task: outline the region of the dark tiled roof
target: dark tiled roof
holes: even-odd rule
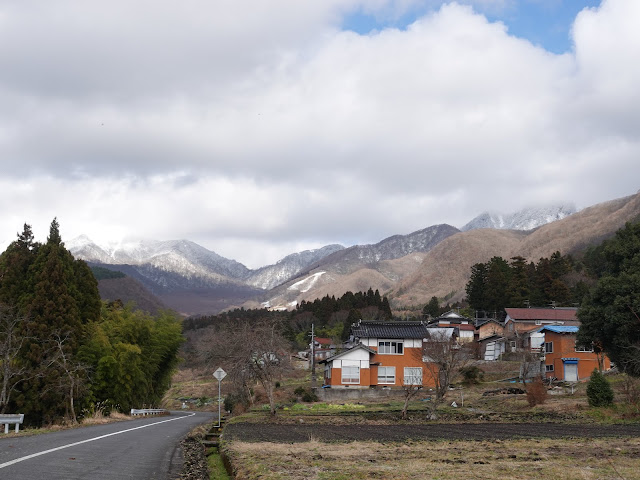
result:
[[[355,338],[387,338],[391,339],[416,338],[422,339],[429,337],[427,326],[421,322],[361,322],[352,327],[352,333]]]

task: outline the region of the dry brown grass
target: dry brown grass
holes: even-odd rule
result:
[[[93,415],[87,416],[81,421],[82,425],[98,425],[116,422],[120,421],[131,420],[131,416],[116,411],[112,411],[108,416],[103,414],[102,410],[97,410]]]
[[[560,478],[568,480],[584,480],[631,479],[640,477],[640,438],[623,439],[546,439],[498,441],[453,441],[394,443],[358,442],[346,443],[322,443],[310,438],[310,442],[295,444],[251,443],[235,442],[225,447],[235,469],[237,480],[260,478],[264,480],[278,479],[305,480],[317,479],[328,480],[384,479],[395,480],[432,479],[446,480],[497,478],[555,480]]]

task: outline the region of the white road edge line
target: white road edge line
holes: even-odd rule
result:
[[[0,464],[0,469],[7,467],[14,464],[53,452],[82,444],[98,440],[120,434],[168,422],[190,417],[195,415],[195,413],[191,413],[191,414],[178,417],[132,428],[111,433],[69,444],[25,456]]]

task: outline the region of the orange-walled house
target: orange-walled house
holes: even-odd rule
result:
[[[598,368],[598,357],[590,347],[583,347],[575,343],[579,326],[545,326],[539,331],[545,335],[541,346],[545,356],[545,369],[547,378],[555,377],[559,380],[570,381],[578,381],[589,377],[594,369]],[[608,371],[611,367],[610,361],[605,355],[603,369]]]
[[[443,328],[431,329],[421,322],[360,322],[352,327],[352,336],[356,345],[348,350],[319,362],[325,365],[324,374],[324,387],[339,388],[400,387],[404,385],[419,385],[434,386],[430,376],[425,370],[425,366],[422,360],[422,345],[424,340],[430,337],[430,331],[437,331],[450,336],[454,334],[454,328]]]

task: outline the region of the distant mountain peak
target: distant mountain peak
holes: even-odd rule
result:
[[[485,228],[517,230],[527,231],[567,217],[573,214],[577,211],[574,205],[570,204],[562,204],[553,206],[537,207],[528,207],[520,210],[514,213],[506,214],[491,212],[485,212],[479,215],[460,229],[466,231]]]

